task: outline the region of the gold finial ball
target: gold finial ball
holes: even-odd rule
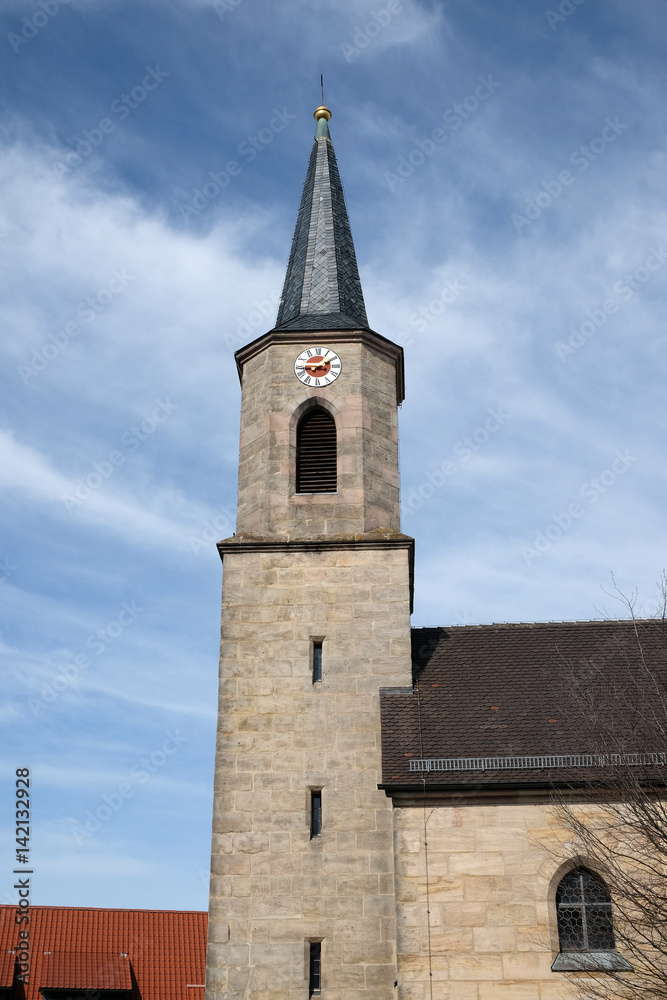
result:
[[[313,117],[318,121],[323,118],[328,121],[332,116],[332,112],[328,108],[324,106],[319,106],[315,111]]]

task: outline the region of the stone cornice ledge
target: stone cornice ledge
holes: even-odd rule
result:
[[[246,535],[234,535],[217,543],[217,548],[223,562],[225,554],[248,552],[314,552],[368,549],[390,549],[403,548],[408,550],[410,595],[410,611],[413,611],[414,579],[414,556],[415,540],[410,536],[397,532],[380,529],[360,535],[341,535],[332,537],[308,539],[279,539]]]
[[[551,804],[554,800],[554,791],[569,801],[578,802],[589,802],[592,798],[590,788],[582,783],[578,788],[567,782],[547,782],[541,783],[521,782],[503,785],[483,784],[460,784],[448,786],[433,786],[403,785],[393,782],[383,782],[376,786],[392,799],[394,807],[409,808],[417,807],[422,808],[425,802],[430,806],[445,805],[463,806],[469,805],[526,804]]]
[[[393,803],[395,807],[423,807],[424,803],[435,805],[537,804],[549,804],[554,802],[554,798],[571,802],[595,802],[601,794],[603,801],[617,801],[612,788],[607,789],[601,784],[594,788],[587,780],[577,781],[546,779],[542,781],[521,780],[509,783],[493,781],[443,784],[402,783],[398,781],[384,781],[377,785]],[[665,780],[654,783],[656,797],[665,787]],[[396,695],[398,689],[391,692]]]
[[[305,336],[310,333],[318,334],[317,342],[326,338],[339,343],[350,342],[361,342],[383,354],[395,363],[397,405],[401,404],[405,397],[404,362],[403,348],[387,338],[367,328],[352,330],[296,330],[284,331],[273,329],[235,352],[235,359],[241,385],[243,377],[243,367],[245,363],[274,343],[282,343],[303,345]]]

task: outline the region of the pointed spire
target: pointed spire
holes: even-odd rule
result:
[[[313,113],[317,123],[314,141],[293,240],[276,326],[277,330],[325,330],[366,328],[368,324],[351,232],[335,155],[328,128],[331,111],[322,105]]]

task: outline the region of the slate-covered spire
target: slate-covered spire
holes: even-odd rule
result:
[[[351,232],[335,155],[327,124],[332,112],[322,105],[313,113],[317,123],[315,136],[294,235],[276,326],[277,330],[328,330],[365,328],[368,324]]]

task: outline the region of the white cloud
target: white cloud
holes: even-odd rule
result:
[[[103,479],[93,463],[86,477],[68,478],[54,468],[50,462],[33,448],[19,443],[10,432],[0,430],[0,483],[6,491],[16,491],[22,501],[30,503],[48,503],[50,511],[56,518],[75,517],[85,524],[122,536],[129,543],[164,545],[168,543],[180,551],[193,552],[189,541],[195,524],[215,516],[215,509],[190,500],[178,492],[155,484],[145,484],[153,510],[146,509],[146,503],[137,497],[122,495]]]

